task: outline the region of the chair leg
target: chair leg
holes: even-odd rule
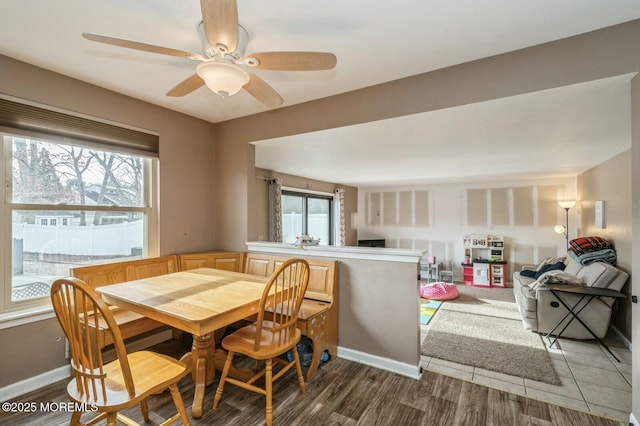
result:
[[[149,422],[148,406],[146,398],[140,402],[140,406],[144,421],[147,422]]]
[[[299,388],[300,388],[302,394],[304,394],[306,390],[305,387],[304,377],[302,371],[299,355],[297,350],[295,346],[292,351],[294,359],[296,371],[297,372]]]
[[[272,395],[273,381],[272,376],[273,360],[271,359],[266,360],[265,373],[266,407],[266,426],[272,426],[273,407],[272,406]],[[295,349],[293,352],[297,352]]]
[[[229,351],[223,369],[215,395],[213,403],[213,410],[216,410],[219,404],[224,388],[225,381],[229,372],[232,362],[234,356],[233,352]]]
[[[70,422],[70,426],[77,426],[81,425],[80,420],[82,413],[83,412],[78,411],[74,411],[72,414],[71,420]]]
[[[170,385],[169,388],[174,404],[177,410],[180,415],[183,425],[188,426],[190,423],[189,418],[187,414],[181,394],[178,388],[177,384],[173,383],[175,384]],[[147,422],[149,420],[144,420]]]
[[[117,413],[115,412],[110,412],[108,413],[107,414],[107,426],[117,426],[117,422],[116,421],[117,417]]]

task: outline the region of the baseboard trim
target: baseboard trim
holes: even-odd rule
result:
[[[0,401],[5,402],[13,399],[19,396],[64,379],[70,377],[70,365],[66,365],[61,367],[54,369],[33,377],[11,384],[0,389]]]
[[[403,363],[390,359],[343,347],[337,347],[337,353],[338,357],[362,364],[367,365],[414,379],[419,380],[421,377],[421,371],[420,366]]]
[[[3,402],[11,400],[25,394],[36,390],[55,382],[69,378],[71,373],[70,366],[65,365],[21,381],[11,384],[0,389],[0,401]],[[172,338],[172,330],[168,329],[131,342],[126,345],[128,352],[133,352],[145,349],[152,346]],[[115,357],[115,350],[109,350],[104,353],[104,357]]]
[[[632,345],[630,341],[624,336],[622,332],[612,324],[610,324],[609,327],[610,330],[617,335],[617,336],[624,344],[627,349],[631,351],[632,349]]]

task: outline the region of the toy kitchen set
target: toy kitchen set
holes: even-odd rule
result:
[[[504,258],[504,241],[502,237],[491,235],[465,235],[464,242],[465,257],[462,264],[464,284],[482,287],[506,287],[506,261]]]

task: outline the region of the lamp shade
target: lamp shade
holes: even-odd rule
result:
[[[569,209],[575,206],[576,202],[575,200],[572,200],[568,201],[559,201],[558,203],[562,208]]]
[[[202,78],[209,89],[222,96],[228,96],[236,94],[250,79],[249,74],[241,68],[231,63],[222,61],[216,61],[214,62],[204,62],[198,65],[196,69],[197,74]]]

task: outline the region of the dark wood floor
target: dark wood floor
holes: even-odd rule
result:
[[[274,424],[279,425],[470,425],[594,425],[624,425],[617,422],[585,413],[542,402],[426,371],[421,380],[415,380],[353,362],[338,359],[322,365],[316,377],[308,383],[306,395],[300,393],[292,370],[274,386]],[[229,385],[225,389],[220,408],[215,412],[210,409],[217,382],[207,388],[204,416],[191,422],[195,425],[241,425],[246,426],[264,424],[264,397]],[[69,423],[70,414],[57,412],[31,414],[0,414],[0,425],[63,425]],[[29,402],[67,402],[65,390],[68,380],[64,380],[18,398],[14,401]],[[174,407],[167,392],[149,399],[150,423],[156,425],[173,413]],[[190,347],[187,341],[168,341],[152,349],[178,357]],[[192,380],[188,376],[179,385],[186,405],[190,405],[193,397]],[[144,423],[138,408],[126,410],[125,414],[136,421]]]

